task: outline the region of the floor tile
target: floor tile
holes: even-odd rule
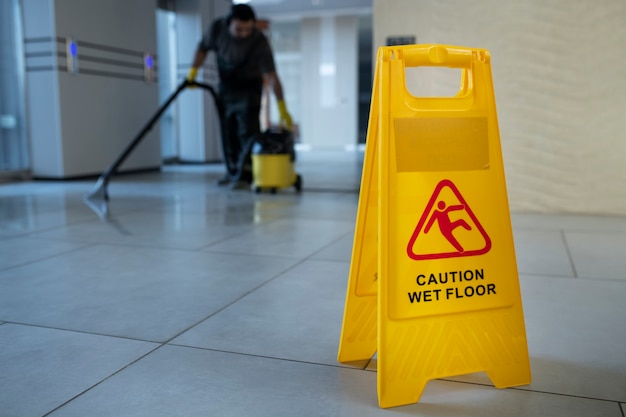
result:
[[[103,245],[88,248],[9,270],[0,273],[0,320],[157,341],[167,340],[249,292],[292,266],[296,262],[287,258],[275,259],[264,257],[232,255],[107,246]]]
[[[93,220],[93,215],[90,210],[81,203],[78,194],[73,198],[62,195],[50,195],[44,194],[43,196],[31,195],[0,196],[0,236],[15,236],[83,222]]]
[[[565,276],[573,277],[574,273],[563,235],[560,231],[549,231],[529,230],[521,229],[514,232],[515,249],[519,273],[522,274]]]
[[[626,401],[626,334],[623,323],[626,316],[626,286],[618,282],[599,281],[549,277],[523,276],[521,281],[527,337],[533,377],[532,384],[522,389],[622,402]],[[484,373],[458,378],[461,380],[491,384]]]
[[[588,278],[612,279],[626,281],[626,233],[618,233],[610,232],[600,233],[584,232],[567,232],[566,237],[573,262],[575,268],[578,276]]]
[[[129,195],[112,197],[108,200],[97,198],[92,198],[86,199],[80,196],[80,200],[83,206],[90,210],[90,220],[98,219],[104,221],[110,218],[114,219],[118,216],[125,213],[142,210],[145,211],[159,211],[176,204],[178,196],[149,196],[133,194]]]
[[[108,377],[158,346],[151,343],[66,331],[8,324],[3,324],[0,328],[0,365],[2,372],[0,379],[0,410],[3,417],[35,417],[43,415]]]
[[[248,192],[223,192],[216,195],[210,195],[202,198],[202,200],[208,199],[215,200],[210,206],[224,212],[251,212],[255,219],[296,218],[321,219],[354,222],[358,200],[356,195],[331,192],[305,192],[298,194],[291,193],[265,194],[256,194]],[[183,197],[190,207],[197,202],[198,198],[194,196]]]
[[[50,208],[54,207],[61,208],[70,206],[69,201],[74,199],[68,196],[81,195],[89,183],[77,181],[47,181],[29,181],[0,184],[0,200],[6,203],[6,199],[15,199],[10,205],[25,203],[30,206],[34,202],[36,207],[40,209]],[[76,200],[74,205],[79,205],[81,200]]]
[[[170,198],[186,195],[203,193],[218,189],[216,180],[223,175],[224,169],[222,164],[201,164],[199,165],[163,165],[159,171],[152,171],[127,175],[114,176],[108,187],[110,196],[113,202],[118,197],[136,196],[161,198],[166,197]]]
[[[342,221],[348,221],[354,225],[355,223],[358,201],[358,195],[349,193],[348,194],[328,192],[303,192],[300,196],[295,199],[296,203],[288,206],[286,204],[280,212],[287,216],[298,218],[319,219]],[[283,198],[288,198],[288,196],[280,196]],[[276,206],[271,208],[276,211]],[[272,201],[268,199],[267,202]]]
[[[0,252],[2,255],[0,258],[0,270],[28,263],[42,259],[69,252],[87,246],[83,244],[53,241],[31,237],[14,237],[12,238],[0,239]]]
[[[351,261],[354,238],[354,231],[352,230],[345,235],[312,256],[312,259],[327,260],[333,260],[347,262]]]
[[[251,416],[350,417],[399,415],[414,416],[456,416],[479,417],[494,415],[501,417],[515,416],[622,417],[617,403],[512,390],[497,390],[490,387],[444,381],[433,381],[427,387],[420,403],[387,410],[380,409],[377,404],[375,373],[365,371],[218,352],[167,346],[154,352],[53,413],[51,417],[66,417],[83,416],[98,417],[121,416],[130,417],[211,416],[230,417]]]
[[[363,151],[358,150],[342,152],[333,151],[316,150],[313,152],[298,152],[295,166],[296,170],[301,176],[304,190],[329,190],[353,192],[359,188],[364,156]]]
[[[251,222],[233,223],[228,223],[222,214],[173,212],[158,212],[141,210],[110,217],[106,222],[95,220],[88,223],[78,224],[37,234],[41,238],[90,243],[105,243],[117,245],[132,245],[148,247],[185,249],[196,250],[251,229]]]
[[[310,256],[342,237],[353,228],[353,223],[346,221],[307,219],[282,219],[275,222],[261,225],[245,233],[210,246],[207,250],[214,252],[249,254],[273,256],[285,256],[301,258]]]
[[[270,283],[245,297],[172,341],[172,343],[227,351],[244,353],[309,362],[337,365],[337,351],[342,319],[349,263],[318,261],[305,261]]]

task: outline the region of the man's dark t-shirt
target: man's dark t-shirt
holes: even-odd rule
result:
[[[225,19],[217,19],[209,28],[204,35],[200,43],[200,48],[206,52],[211,50],[216,52],[217,61],[220,78],[220,89],[224,92],[232,92],[246,90],[250,92],[262,91],[262,75],[275,71],[275,65],[271,49],[268,40],[262,32],[255,28],[249,36],[242,39],[236,38],[230,35],[228,25]]]

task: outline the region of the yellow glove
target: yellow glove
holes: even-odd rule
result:
[[[194,83],[197,75],[198,69],[195,67],[191,67],[188,74],[186,78],[187,82],[192,83]],[[192,86],[193,89],[196,86]]]
[[[293,122],[291,117],[287,110],[286,105],[284,100],[280,100],[278,102],[277,101],[279,113],[281,126],[285,127],[286,129],[291,130]]]

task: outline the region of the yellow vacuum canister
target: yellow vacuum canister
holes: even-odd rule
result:
[[[266,189],[273,193],[282,188],[294,187],[300,193],[302,186],[302,179],[300,175],[295,172],[295,153],[293,137],[291,131],[280,129],[269,129],[261,134],[253,146],[252,153],[253,189],[258,193]]]

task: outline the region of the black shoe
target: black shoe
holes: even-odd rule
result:
[[[232,179],[230,175],[226,174],[225,176],[219,179],[218,178],[217,184],[220,186],[224,186],[229,185],[232,181]]]
[[[250,183],[246,181],[240,181],[242,180],[233,182],[231,186],[229,187],[233,190],[250,190]]]

